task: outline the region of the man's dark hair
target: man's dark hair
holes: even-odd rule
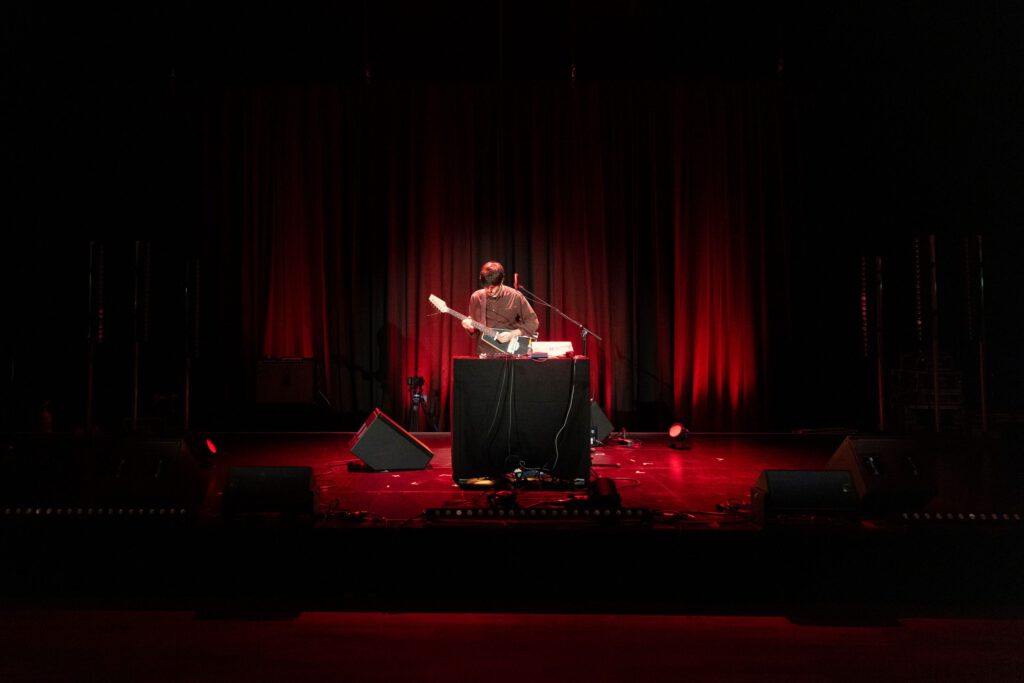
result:
[[[503,283],[505,272],[503,267],[500,263],[491,261],[484,264],[481,269],[479,276],[479,282],[482,287],[487,286],[499,285]]]

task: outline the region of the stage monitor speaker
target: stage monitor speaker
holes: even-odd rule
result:
[[[83,483],[90,478],[90,464],[84,456],[80,441],[70,435],[56,434],[22,434],[5,437],[0,445],[0,506],[61,506],[78,504],[94,496],[92,490],[86,491]]]
[[[239,467],[231,467],[223,499],[223,515],[229,519],[250,516],[278,515],[290,518],[315,518],[318,502],[317,490],[312,468],[303,466],[259,466]]]
[[[162,506],[183,506],[192,510],[197,510],[205,497],[207,480],[199,462],[183,439],[136,438],[129,437],[119,441],[114,448],[115,459],[113,485],[106,491],[110,499],[129,506],[157,505]]]
[[[255,403],[263,405],[302,404],[314,404],[316,399],[316,373],[317,363],[315,358],[271,358],[257,361],[255,381]]]
[[[413,470],[424,469],[433,457],[431,450],[380,410],[375,408],[352,440],[350,450],[368,467],[375,471]]]
[[[911,438],[868,436],[848,436],[838,448],[827,464],[827,469],[850,472],[865,514],[873,516],[899,511],[914,511],[926,505],[935,495],[936,489],[918,442]]]
[[[613,432],[613,425],[593,398],[590,403],[591,434],[594,440],[598,442],[602,442]]]
[[[755,522],[761,525],[793,523],[797,524],[846,523],[856,521],[859,515],[859,500],[850,473],[845,471],[823,470],[763,470],[751,490],[751,510]]]

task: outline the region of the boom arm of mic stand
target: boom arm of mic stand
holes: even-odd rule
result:
[[[566,314],[556,307],[545,301],[533,293],[521,284],[518,288],[523,292],[533,301],[549,308],[580,329],[583,347],[583,355],[587,356],[587,344],[588,336],[592,336],[599,341],[603,342],[602,338],[584,325]]]

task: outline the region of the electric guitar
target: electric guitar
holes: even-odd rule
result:
[[[527,336],[512,336],[508,342],[503,343],[497,340],[498,335],[509,330],[491,328],[469,317],[449,308],[445,301],[431,294],[429,300],[440,312],[447,313],[460,320],[470,320],[474,328],[481,333],[481,339],[487,344],[502,353],[512,355],[527,355],[530,351],[531,338]]]

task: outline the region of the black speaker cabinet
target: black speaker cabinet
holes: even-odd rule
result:
[[[84,440],[79,440],[70,435],[54,434],[19,435],[6,438],[0,446],[0,505],[61,506],[83,502],[95,497],[92,490],[84,491],[83,481],[90,478],[92,469],[89,460],[83,452]]]
[[[180,439],[76,437],[69,435],[47,434],[43,435],[20,435],[4,440],[0,448],[0,505],[22,505],[42,507],[85,507],[151,508],[182,507],[196,511],[206,495],[207,477],[185,441]]]
[[[793,523],[848,523],[856,521],[859,515],[859,501],[850,472],[831,470],[764,470],[751,489],[751,510],[755,522],[762,525]]]
[[[431,450],[380,410],[375,408],[352,440],[350,450],[368,467],[375,471],[413,470],[424,469],[433,457]]]
[[[936,490],[929,468],[924,461],[922,450],[916,440],[911,438],[867,436],[849,436],[840,445],[827,464],[828,469],[850,472],[865,513],[869,515],[884,515],[891,512],[917,510],[924,506],[935,496]]]
[[[590,404],[591,428],[591,433],[594,439],[598,442],[603,442],[612,433],[613,429],[612,424],[595,400],[591,399]]]
[[[112,493],[114,499],[128,505],[182,505],[195,510],[204,499],[206,491],[206,477],[187,443],[181,439],[136,439],[128,438],[120,441],[115,449],[118,460],[115,466]]]
[[[317,490],[312,468],[300,466],[252,466],[248,467],[232,467],[229,472],[228,481],[223,498],[223,515],[228,518],[251,516],[279,515],[283,517],[297,518],[314,517],[317,510],[318,501]]]
[[[317,360],[310,358],[271,358],[258,361],[255,378],[255,403],[263,405],[302,404],[314,404],[316,397]]]

